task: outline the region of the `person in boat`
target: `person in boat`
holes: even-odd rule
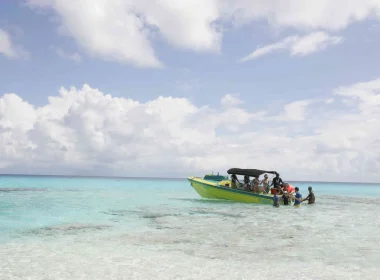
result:
[[[283,192],[283,193],[287,192],[289,199],[289,201],[290,203],[294,201],[295,197],[295,187],[294,187],[288,183],[286,182],[285,181],[283,185],[284,187],[282,188]]]
[[[250,183],[249,176],[245,175],[244,178],[243,190],[249,191],[250,187]]]
[[[277,193],[277,192],[276,188],[274,191],[273,202],[273,206],[275,207],[279,207],[280,205],[280,198]]]
[[[231,177],[231,188],[235,189],[237,188],[237,184],[235,183],[237,183],[241,184],[240,183],[236,175],[237,174],[232,174]]]
[[[251,183],[251,190],[255,193],[259,193],[259,185],[260,183],[259,176],[255,176]]]
[[[308,204],[314,204],[315,202],[315,196],[314,194],[311,186],[309,186],[308,189],[309,193],[307,197],[302,200],[302,202],[307,200],[308,202]]]
[[[265,193],[268,193],[269,191],[269,181],[268,176],[266,173],[264,176],[264,179],[261,181],[262,187]]]
[[[294,206],[296,207],[300,207],[301,205],[302,199],[302,195],[299,191],[299,189],[297,186],[295,189],[295,199]]]
[[[289,194],[291,194],[295,192],[295,188],[288,183],[286,182],[284,182],[282,190],[283,190],[284,193],[285,191]]]
[[[277,193],[282,192],[281,187],[283,183],[282,178],[281,180],[280,174],[277,173],[274,179],[273,179],[271,184],[270,187],[273,186],[277,191]]]

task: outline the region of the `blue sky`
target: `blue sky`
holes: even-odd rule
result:
[[[278,35],[262,21],[225,33],[222,46],[222,54],[197,53],[175,49],[163,41],[154,42],[156,52],[165,64],[166,69],[137,69],[132,65],[121,64],[84,56],[82,63],[60,58],[55,52],[53,46],[58,47],[68,52],[82,52],[74,40],[57,34],[57,25],[51,21],[52,13],[40,14],[23,5],[23,1],[3,1],[0,13],[3,28],[11,31],[15,28],[21,29],[23,34],[17,34],[15,41],[25,47],[30,54],[29,60],[14,61],[2,56],[0,72],[1,79],[0,92],[16,92],[26,100],[37,105],[45,104],[47,96],[54,94],[61,87],[80,86],[84,83],[89,83],[115,96],[122,96],[144,101],[149,100],[158,95],[183,96],[189,97],[197,104],[211,104],[218,101],[225,93],[238,93],[249,103],[256,104],[258,100],[260,104],[269,102],[273,99],[291,100],[325,94],[339,85],[370,79],[376,76],[380,70],[380,65],[372,61],[380,59],[379,38],[380,27],[376,21],[366,21],[350,26],[340,34],[345,38],[344,43],[306,57],[291,57],[286,51],[243,63],[236,61],[251,52],[258,46],[272,43],[293,33],[287,30]]]
[[[60,87],[68,89],[73,85],[79,90],[85,83],[113,97],[123,97],[144,103],[154,100],[159,96],[183,97],[196,107],[209,106],[219,111],[221,99],[227,94],[231,94],[240,100],[239,110],[250,113],[264,109],[274,115],[281,112],[286,104],[302,100],[329,99],[334,89],[377,79],[380,75],[380,55],[379,46],[380,22],[371,13],[379,10],[380,6],[369,1],[359,2],[330,17],[306,9],[302,4],[294,6],[288,13],[269,6],[275,16],[263,13],[261,17],[248,14],[244,25],[235,26],[227,19],[223,19],[223,36],[219,52],[207,48],[206,35],[198,40],[197,35],[189,42],[186,49],[177,46],[182,43],[172,35],[164,36],[164,27],[171,34],[180,34],[189,30],[185,25],[196,26],[202,35],[201,25],[192,21],[199,20],[202,24],[206,23],[196,15],[199,11],[194,10],[185,11],[173,20],[173,27],[168,27],[163,23],[157,22],[157,31],[149,42],[157,58],[164,64],[163,68],[139,67],[125,59],[110,60],[81,41],[98,35],[99,24],[84,23],[80,34],[70,28],[70,20],[78,14],[70,14],[70,2],[33,0],[29,1],[2,1],[0,12],[0,30],[6,33],[13,46],[21,47],[24,53],[15,58],[2,53],[0,44],[0,96],[9,93],[14,93],[35,108],[47,105],[49,96],[58,96]],[[238,61],[258,48],[277,43],[291,36],[306,36],[314,32],[323,32],[330,38],[339,38],[339,42],[327,44],[325,48],[310,52],[303,56],[292,56],[287,47],[279,52],[275,51],[245,62]],[[160,19],[158,12],[136,4],[141,13]],[[336,7],[327,1],[321,1],[325,14],[334,13]],[[342,102],[332,104],[331,113],[347,110]],[[300,13],[310,13],[311,22],[301,16],[292,16],[298,8]],[[59,52],[77,56],[80,61],[60,57]],[[251,2],[240,0],[240,5],[259,5],[260,1]],[[210,17],[214,15],[219,2],[215,0],[215,7],[210,8]],[[368,16],[354,14],[360,8],[368,12]],[[188,12],[196,14],[186,21],[181,19]],[[58,30],[60,26],[66,26],[66,35]],[[300,134],[311,133],[313,128],[308,127]],[[105,5],[102,0],[89,2],[94,4]],[[89,12],[84,9],[81,13],[85,19]],[[183,26],[183,30],[175,30],[176,19],[179,27]],[[322,116],[325,109],[315,108]],[[202,44],[203,51],[195,50]],[[193,170],[204,170],[198,166]],[[134,39],[127,42],[134,45]],[[218,133],[224,129],[215,128]],[[114,6],[118,1],[111,1]],[[114,43],[121,44],[122,40]]]

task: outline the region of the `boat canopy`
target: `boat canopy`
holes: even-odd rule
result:
[[[266,173],[273,174],[279,174],[275,171],[267,171],[255,169],[244,169],[236,168],[232,168],[227,171],[228,174],[245,175],[253,177],[259,176]]]

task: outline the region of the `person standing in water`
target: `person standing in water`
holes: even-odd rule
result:
[[[274,191],[273,202],[273,206],[275,207],[279,207],[280,205],[280,198],[277,194],[277,190]]]
[[[299,188],[297,187],[296,186],[295,191],[296,192],[294,206],[296,207],[300,207],[301,205],[302,200],[302,196],[300,192],[299,193]]]
[[[315,202],[315,196],[312,190],[312,188],[310,185],[308,188],[309,192],[308,196],[304,199],[303,198],[302,202],[307,200],[308,202],[308,204],[314,204]]]
[[[284,191],[282,196],[283,204],[285,205],[289,205],[290,198],[288,192],[286,191]]]

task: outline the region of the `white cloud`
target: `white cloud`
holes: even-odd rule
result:
[[[244,102],[240,99],[238,94],[227,94],[222,98],[221,103],[221,105],[225,107],[232,106],[240,105]]]
[[[82,60],[82,56],[78,53],[69,53],[65,51],[60,48],[54,47],[54,49],[57,55],[62,58],[65,59],[71,60],[77,63],[81,62]]]
[[[329,46],[338,44],[342,41],[342,37],[332,36],[324,32],[316,32],[304,36],[295,41],[291,48],[291,55],[300,55],[302,56],[321,51],[325,49]]]
[[[123,62],[142,67],[161,67],[163,64],[158,57],[153,46],[154,42],[162,39],[179,49],[219,53],[221,49],[222,36],[226,26],[230,26],[232,20],[237,28],[244,24],[249,24],[264,21],[277,30],[286,29],[296,30],[304,32],[323,31],[339,31],[345,28],[350,24],[370,18],[380,20],[380,0],[347,1],[341,0],[333,1],[323,0],[310,2],[302,0],[275,0],[271,1],[257,0],[211,0],[207,1],[199,0],[188,1],[182,0],[162,0],[158,1],[138,0],[78,0],[75,5],[71,1],[59,0],[26,0],[31,7],[50,10],[57,16],[60,33],[72,37],[83,50],[89,54],[103,59]],[[320,50],[339,41],[341,37],[332,37],[322,32],[304,37],[296,37],[290,40],[296,42],[282,42],[282,44],[291,45],[292,54],[303,55]],[[279,44],[274,44],[268,49],[260,50],[264,53],[284,48]]]
[[[215,1],[205,1],[199,0],[189,1],[162,0],[153,2],[148,0],[130,1],[115,0],[111,1],[101,0],[83,0],[74,5],[70,2],[62,0],[50,1],[42,1],[29,0],[29,4],[33,7],[51,8],[59,16],[60,22],[59,28],[61,33],[73,37],[80,46],[90,54],[108,60],[114,60],[132,64],[142,67],[161,67],[162,63],[158,59],[150,41],[156,36],[155,28],[171,44],[180,48],[198,51],[219,51],[220,35],[211,23],[218,18],[218,8]]]
[[[71,2],[60,0],[55,1],[37,1],[27,1],[31,4],[53,9],[58,16],[60,21],[59,26],[60,33],[74,38],[79,46],[85,50],[90,55],[113,61],[119,61],[133,64],[140,67],[157,67],[161,66],[161,62],[157,59],[153,49],[148,40],[149,35],[149,31],[145,25],[143,19],[133,12],[133,7],[129,5],[128,1],[110,1],[100,0],[96,1],[88,0],[78,1],[75,5]]]
[[[313,100],[299,100],[285,105],[284,108],[283,112],[279,115],[272,118],[272,119],[285,122],[294,121],[302,121],[305,119],[308,108],[313,102]]]
[[[377,122],[380,118],[379,79],[340,88],[333,92],[336,103],[346,99],[355,100],[350,104],[355,110],[329,110],[323,99],[318,101],[323,106],[323,115],[317,113],[314,100],[302,100],[284,104],[283,112],[274,117],[259,109],[230,107],[219,108],[197,107],[185,98],[162,97],[143,103],[124,98],[115,98],[87,85],[80,89],[61,89],[59,96],[50,97],[46,106],[35,108],[14,94],[7,94],[0,98],[0,172],[31,172],[63,174],[84,174],[142,176],[175,176],[200,175],[211,170],[223,172],[230,167],[235,166],[278,170],[285,179],[322,180],[354,180],[379,181],[380,156],[377,152],[380,147],[380,135]]]
[[[223,8],[224,14],[226,18],[234,20],[236,24],[246,24],[254,21],[261,20],[267,21],[272,26],[277,27],[294,28],[300,30],[317,30],[322,29],[330,31],[338,31],[345,28],[350,24],[370,18],[380,19],[380,1],[376,0],[365,0],[361,1],[351,0],[338,0],[334,1],[324,0],[316,1],[292,0],[275,0],[271,1],[257,0],[221,0],[220,2]]]
[[[349,97],[357,101],[354,105],[360,104],[360,108],[364,112],[371,108],[375,108],[379,109],[378,106],[380,106],[380,79],[377,79],[370,82],[358,83],[349,87],[342,87],[335,90],[335,94],[341,96],[345,97]]]
[[[331,36],[324,32],[315,32],[301,37],[297,35],[288,37],[279,42],[259,48],[247,56],[241,59],[240,61],[245,61],[257,58],[264,55],[274,52],[282,50],[289,50],[292,56],[304,56],[308,55],[312,53],[321,51],[325,49],[329,46],[339,44],[342,40],[342,38],[337,36]]]
[[[10,35],[5,31],[1,29],[0,30],[0,54],[2,54],[9,58],[27,58],[28,56],[28,52],[24,50],[23,46],[15,45],[12,41]]]

